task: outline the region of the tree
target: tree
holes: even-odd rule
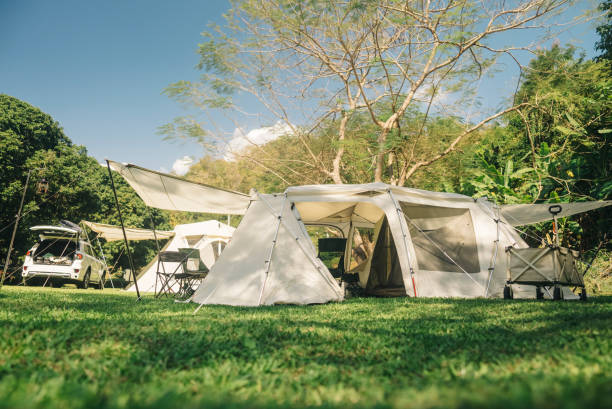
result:
[[[29,231],[29,227],[39,224],[55,224],[64,219],[76,222],[83,220],[114,224],[119,224],[107,169],[87,154],[85,147],[74,145],[64,133],[58,123],[35,107],[8,95],[0,95],[0,164],[0,210],[0,254],[6,255],[12,226],[28,171],[32,169],[32,180],[27,190],[23,213],[15,243],[15,256],[11,257],[14,267],[22,262],[24,253],[37,239],[37,235]],[[122,178],[114,177],[118,195],[123,209],[126,225],[133,227],[151,227],[151,214],[159,230],[169,228],[167,212],[149,209]],[[157,246],[151,242],[131,243],[136,266],[143,266],[153,255]],[[107,243],[104,247],[108,259],[113,260],[121,251],[122,243]],[[49,192],[37,195],[35,181],[45,177],[49,184]],[[120,265],[127,266],[127,260],[123,258]]]
[[[557,45],[542,51],[529,64],[516,96],[517,101],[525,105],[509,116],[509,125],[492,135],[485,136],[481,145],[474,153],[472,160],[475,165],[463,187],[464,192],[477,196],[486,195],[501,204],[528,202],[556,202],[609,199],[612,195],[612,171],[610,135],[612,135],[612,80],[605,62],[584,61],[583,57],[576,57],[573,47],[564,48]],[[575,242],[579,239],[582,249],[595,247],[605,232],[609,230],[612,215],[609,210],[579,215],[575,221],[568,221],[568,238]]]
[[[601,3],[599,7],[605,14],[607,22],[597,27],[596,30],[600,37],[599,41],[595,45],[595,49],[602,53],[595,58],[600,61],[605,60],[612,61],[612,25],[611,21],[612,17],[612,0],[606,0]]]
[[[367,151],[373,164],[369,178],[402,185],[418,171],[431,165],[455,151],[460,143],[489,122],[517,109],[521,104],[511,104],[499,110],[479,113],[473,122],[464,108],[467,98],[473,95],[475,81],[493,70],[500,56],[510,56],[518,63],[517,53],[529,48],[525,45],[499,46],[500,35],[517,30],[533,30],[538,37],[538,28],[548,28],[547,19],[558,18],[573,2],[565,0],[490,1],[485,4],[479,1],[319,0],[307,2],[292,0],[234,0],[223,27],[212,26],[204,34],[206,41],[199,47],[202,76],[199,82],[180,81],[168,87],[166,93],[179,101],[195,105],[205,111],[211,124],[216,111],[230,112],[233,119],[245,111],[237,102],[247,94],[268,111],[263,117],[267,121],[282,120],[306,155],[298,160],[337,184],[348,180],[342,169],[346,151],[367,141]],[[461,131],[448,138],[436,150],[423,155],[415,150],[427,133],[425,123],[433,112],[450,112],[442,96],[451,101],[456,117],[462,118]],[[168,137],[194,137],[211,150],[219,149],[223,138],[194,117],[182,117],[161,129]],[[332,123],[335,131],[332,138],[333,156],[323,156],[311,149],[311,136],[322,126]],[[372,131],[369,137],[349,133],[351,118],[364,112]],[[407,124],[407,113],[413,110],[424,113],[421,124]],[[280,161],[274,168],[291,168],[296,162]],[[405,156],[406,146],[411,154]]]

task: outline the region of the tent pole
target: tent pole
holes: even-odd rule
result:
[[[268,280],[270,267],[272,259],[274,249],[275,249],[279,231],[282,220],[282,216],[284,212],[285,205],[287,201],[287,197],[285,193],[285,197],[282,205],[280,214],[277,216],[278,220],[273,241],[272,240],[272,245],[266,261],[266,268],[264,282],[259,296],[258,305],[261,305],[262,299],[265,289]]]
[[[114,284],[112,279],[110,279],[110,273],[108,269],[108,265],[100,242],[98,236],[96,236],[96,240],[101,254],[105,265],[105,269],[107,273],[108,271],[109,277],[109,279],[111,283],[111,285],[115,290]]]
[[[404,229],[400,215],[399,213],[404,214],[390,189],[387,189],[387,193],[388,192],[396,209],[398,219],[402,233],[403,237],[404,246],[408,263],[409,264],[410,274],[412,282],[414,295],[415,299],[417,296],[417,292],[415,280],[414,275],[414,270],[411,264],[410,254],[406,243],[407,235]]]
[[[10,259],[11,254],[13,247],[14,241],[21,216],[22,211],[26,193],[30,178],[32,170],[29,168],[21,199],[20,204],[16,218],[15,224],[13,230],[5,263],[2,273],[0,281],[0,290],[3,286]]]
[[[157,236],[156,233],[156,225],[153,217],[152,210],[149,211],[149,215],[152,225],[152,229],[157,250],[158,263],[157,264],[157,270],[159,270],[159,263],[160,265],[159,259],[161,250],[160,249]],[[157,284],[158,280],[157,273],[156,271],[156,280],[154,288],[154,291],[156,294],[157,290]],[[164,263],[162,263],[161,262],[164,273],[166,273]]]
[[[489,270],[489,275],[488,279],[484,297],[486,298],[488,295],[491,279],[495,269],[497,260],[498,252],[500,237],[500,228],[499,223],[501,222],[500,207],[496,203],[497,213],[497,218],[495,219],[496,225],[496,234],[495,247],[493,259],[490,265]]]
[[[120,221],[123,234],[126,251],[128,256],[128,260],[130,267],[132,271],[132,276],[134,279],[134,284],[136,289],[137,295],[137,301],[141,300],[140,294],[136,278],[134,266],[131,253],[128,242],[127,237],[125,230],[124,223],[120,207],[112,173],[110,162],[106,159],[107,167],[110,179],[115,201],[118,214]]]

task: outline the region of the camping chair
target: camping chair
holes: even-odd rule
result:
[[[197,283],[202,281],[207,275],[209,271],[208,267],[202,262],[200,255],[200,250],[197,248],[179,248],[178,250],[183,256],[182,266],[183,272],[182,274],[177,274],[176,278],[180,280],[180,286],[178,296],[182,298],[186,298],[192,295],[194,285]]]
[[[186,255],[177,251],[165,251],[159,253],[157,267],[157,278],[161,285],[161,289],[157,292],[156,297],[160,297],[162,295],[172,295],[176,294],[172,287],[180,278],[180,274],[176,274],[178,270],[183,268],[183,263],[186,259]],[[172,272],[160,271],[160,265],[165,263],[178,263],[177,267]]]

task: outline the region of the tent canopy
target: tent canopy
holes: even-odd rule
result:
[[[556,217],[566,217],[585,212],[612,205],[612,201],[590,201],[586,202],[564,203],[521,204],[501,206],[501,215],[513,226],[527,225],[545,221],[552,220],[553,216],[549,211],[550,206],[561,206],[561,211]]]
[[[82,221],[82,223],[107,241],[116,241],[124,239],[122,229],[120,226],[109,225],[109,224],[96,223],[88,221]],[[132,241],[162,239],[168,239],[174,236],[175,233],[171,231],[157,231],[153,232],[153,230],[134,228],[125,228],[127,239]]]
[[[240,215],[244,214],[250,202],[250,197],[244,194],[189,181],[178,177],[146,169],[130,164],[123,164],[109,160],[110,167],[119,173],[137,193],[148,206],[168,210],[221,214]]]

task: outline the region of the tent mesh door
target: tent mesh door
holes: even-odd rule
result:
[[[386,217],[385,217],[373,251],[371,267],[366,288],[366,293],[371,295],[384,296],[405,296],[406,292],[403,280],[402,272],[394,242]]]

